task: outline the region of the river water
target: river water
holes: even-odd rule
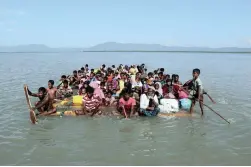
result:
[[[251,146],[250,142],[251,134],[251,55],[247,54],[185,53],[14,53],[0,53],[0,90],[1,94],[0,103],[0,165],[251,165]],[[129,64],[136,63],[140,64],[144,62],[149,68],[164,67],[169,74],[176,73],[180,75],[180,80],[184,82],[191,78],[193,68],[201,68],[201,77],[204,87],[218,104],[213,104],[205,97],[205,102],[231,122],[230,126],[211,111],[206,109],[204,119],[200,118],[198,106],[196,108],[197,116],[193,118],[140,118],[128,120],[114,118],[54,117],[39,118],[39,124],[33,126],[29,121],[28,110],[23,90],[23,84],[28,84],[31,91],[36,91],[39,86],[46,86],[49,79],[58,80],[62,74],[69,74],[87,63],[92,67],[96,67],[102,64]],[[32,102],[36,101],[33,97]]]

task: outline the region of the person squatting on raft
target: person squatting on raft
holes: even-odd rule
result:
[[[66,80],[63,81],[63,86],[60,87],[57,92],[57,98],[60,99],[68,98],[72,96],[73,95],[73,91],[71,87],[69,86],[69,82]]]
[[[33,111],[38,110],[39,114],[37,115],[44,115],[42,116],[50,115],[56,112],[56,108],[53,107],[53,105],[54,99],[51,99],[49,94],[45,88],[44,87],[40,87],[38,90],[38,93],[32,93],[27,87],[28,93],[29,95],[34,97],[38,97],[39,99],[39,101],[35,103],[35,107],[32,108]]]
[[[139,110],[140,115],[147,116],[156,116],[160,111],[160,110],[158,106],[159,104],[157,96],[155,94],[155,89],[153,87],[149,87],[149,88],[145,90],[145,92],[141,95],[140,100],[140,112]]]
[[[100,107],[102,103],[100,98],[98,97],[100,96],[95,95],[94,92],[94,88],[90,86],[89,85],[86,89],[86,93],[88,93],[83,97],[82,104],[82,110],[80,111],[75,111],[77,115],[83,115],[94,116],[95,114],[99,114],[99,116],[102,112],[99,110],[99,106]]]
[[[127,118],[129,118],[136,114],[135,108],[136,104],[136,102],[134,98],[130,97],[130,93],[131,93],[127,88],[125,89],[121,92],[121,96],[122,96],[119,100],[119,101],[117,109],[119,113]]]

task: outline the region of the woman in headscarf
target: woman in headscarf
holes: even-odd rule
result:
[[[90,85],[93,89],[94,87],[94,94],[99,97],[102,101],[105,101],[105,97],[103,92],[101,88],[100,90],[98,83],[96,82],[91,82]]]
[[[160,102],[161,98],[162,100],[163,95],[163,91],[161,85],[161,83],[160,82],[156,82],[154,85],[155,91],[156,89],[155,96],[156,94],[159,102]]]
[[[161,87],[161,83],[160,82],[156,82],[154,86],[154,87],[156,91],[157,92],[158,92],[160,96],[163,96],[163,91]]]

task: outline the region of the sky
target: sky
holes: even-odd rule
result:
[[[0,11],[0,46],[8,46],[32,44],[44,44],[51,47],[87,47],[106,42],[135,43],[158,44],[169,46],[212,47],[251,47],[251,0],[1,0]]]

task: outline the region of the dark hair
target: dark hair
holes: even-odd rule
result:
[[[52,80],[47,81],[52,84],[53,85],[54,85],[54,81]]]
[[[124,94],[130,94],[131,93],[129,89],[125,88],[124,88],[119,95],[119,99],[120,98],[124,96],[126,95]]]
[[[75,71],[74,69],[73,73],[77,73],[76,69]]]
[[[107,69],[107,72],[111,72],[112,70],[109,66]]]
[[[88,67],[88,64],[86,64],[85,67]]]
[[[38,92],[42,91],[44,94],[46,91],[47,90],[43,87],[40,87],[38,90]]]
[[[129,82],[125,82],[124,85],[125,88],[127,88],[127,91],[131,92],[132,90],[132,84]]]
[[[68,82],[69,81],[65,80],[64,79],[63,84],[68,84]]]
[[[109,94],[113,95],[113,93],[110,89],[109,91],[108,89],[107,94]]]
[[[91,69],[91,71],[94,71],[94,69]]]
[[[78,73],[81,73],[82,71],[83,70],[78,70]]]
[[[90,81],[86,81],[83,83],[89,85],[90,83]]]
[[[196,68],[197,69],[193,69],[193,73],[197,73],[200,74],[200,69]]]
[[[176,76],[176,74],[172,74],[171,80],[172,79],[173,81]]]
[[[86,69],[83,67],[80,69],[83,71]]]
[[[105,82],[101,82],[100,85],[101,86],[105,86]]]
[[[163,72],[164,72],[164,68],[160,68],[160,71]]]
[[[60,77],[66,79],[66,75],[63,75]]]
[[[94,93],[94,88],[93,88],[90,86],[89,85],[86,89],[86,92],[89,93]]]
[[[115,65],[112,65],[112,68],[115,68]]]
[[[106,67],[105,63],[104,65],[103,63],[102,67]]]
[[[158,75],[163,75],[163,72],[159,72]]]
[[[153,75],[152,71],[151,73],[150,71],[148,74],[149,77],[149,75]]]

